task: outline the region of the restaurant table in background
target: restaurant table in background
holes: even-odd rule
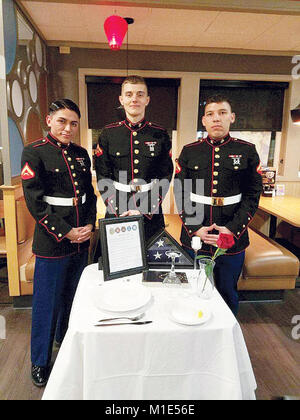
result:
[[[270,238],[275,238],[277,223],[277,217],[285,221],[295,227],[300,228],[300,197],[286,196],[265,197],[261,196],[259,203],[259,209],[269,214],[270,214],[270,227],[269,234]]]
[[[210,306],[212,315],[204,324],[191,326],[178,324],[170,319],[169,313],[176,298],[188,299],[192,296],[193,284],[187,284],[178,288],[169,288],[160,283],[146,283],[153,297],[144,318],[153,322],[146,325],[130,325],[99,327],[93,326],[99,319],[109,315],[97,308],[97,300],[100,295],[103,282],[102,272],[98,271],[97,264],[92,264],[84,269],[73,304],[68,331],[60,349],[43,396],[44,400],[58,399],[99,400],[183,400],[228,399],[232,400],[255,399],[256,383],[248,353],[239,324],[219,294],[216,290],[212,299],[203,303]],[[142,273],[130,277],[130,281],[141,285]],[[129,280],[125,279],[111,280],[120,283]],[[190,282],[192,270],[186,271]]]

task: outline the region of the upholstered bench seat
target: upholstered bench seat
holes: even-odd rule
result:
[[[0,236],[0,256],[6,256],[7,253],[6,248],[6,240],[5,236]]]
[[[246,250],[245,261],[241,278],[239,281],[239,290],[277,290],[292,289],[295,287],[295,283],[299,270],[299,261],[297,257],[285,248],[259,232],[249,229],[250,246]]]

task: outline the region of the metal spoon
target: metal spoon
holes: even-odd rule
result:
[[[115,323],[111,323],[95,324],[94,326],[98,327],[101,326],[101,327],[106,326],[113,326],[130,325],[143,325],[148,324],[154,322],[150,320],[147,321],[129,322]]]
[[[117,320],[123,319],[132,321],[136,321],[140,319],[144,316],[144,313],[138,315],[137,316],[131,317],[121,317],[105,318],[97,321],[97,322],[101,322]]]

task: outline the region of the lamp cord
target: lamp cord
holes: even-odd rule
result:
[[[127,33],[127,43],[126,58],[126,64],[127,78],[128,76],[128,36],[129,28],[128,26]]]

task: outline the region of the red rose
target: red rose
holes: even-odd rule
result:
[[[233,237],[234,236],[230,234],[220,233],[219,236],[219,238],[217,242],[217,246],[222,249],[227,249],[231,248],[234,244],[235,242]]]

